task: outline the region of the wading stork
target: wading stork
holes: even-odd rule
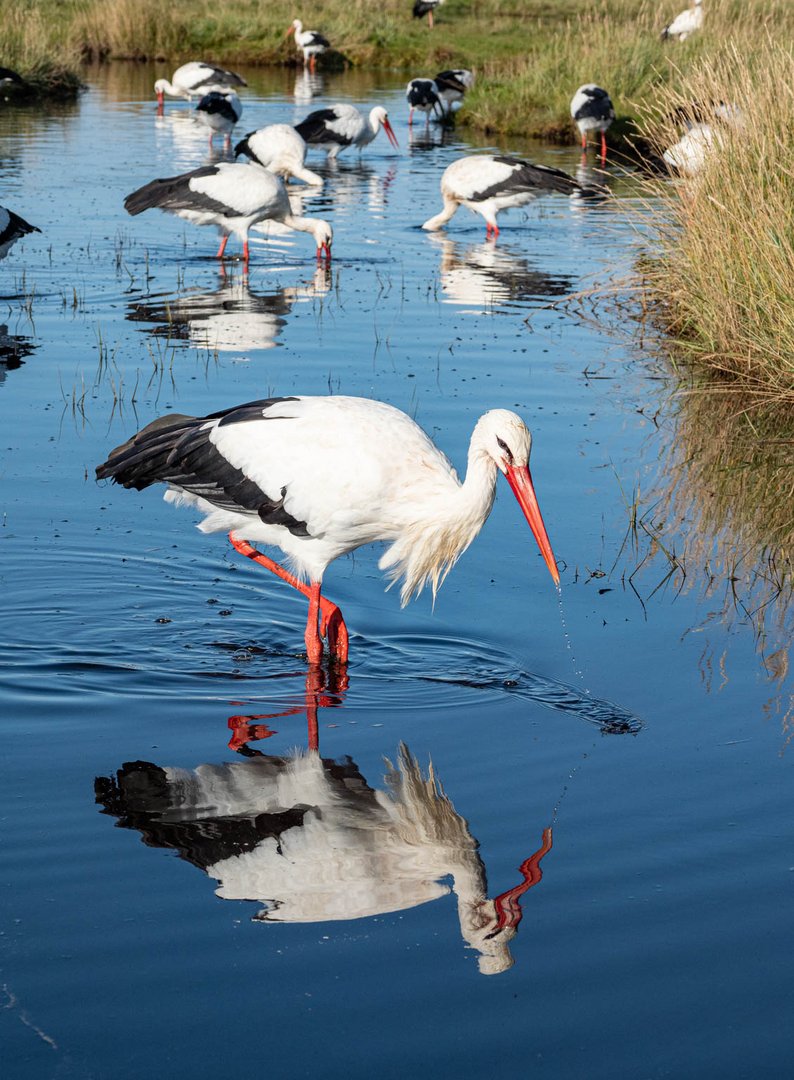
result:
[[[605,132],[615,120],[615,111],[609,95],[605,90],[595,84],[584,84],[577,89],[570,103],[570,113],[580,133],[583,154],[587,149],[587,136],[590,131],[601,133],[601,156],[602,164],[606,160],[607,148]]]
[[[294,128],[308,145],[327,152],[328,158],[333,160],[342,151],[351,146],[356,146],[361,150],[374,139],[382,126],[393,147],[400,148],[388,118],[387,110],[380,106],[373,107],[368,116],[364,116],[356,107],[348,104],[337,104],[311,113]]]
[[[233,90],[247,85],[244,79],[235,73],[207,63],[194,61],[181,66],[174,73],[171,81],[164,78],[158,79],[154,85],[159,107],[163,107],[165,95],[190,100],[197,96],[202,96],[212,91]]]
[[[531,435],[520,416],[498,408],[481,416],[471,436],[465,480],[461,483],[448,459],[410,417],[392,406],[375,400],[341,396],[262,399],[201,417],[172,414],[157,419],[111,453],[96,470],[97,479],[110,478],[125,487],[142,490],[159,481],[168,484],[165,500],[203,513],[202,532],[226,531],[235,550],[259,563],[307,596],[310,604],[304,639],[310,665],[320,664],[323,650],[321,638],[326,636],[331,655],[344,664],[348,656],[348,632],[339,608],[320,595],[324,571],[334,559],[378,540],[390,544],[378,563],[393,584],[400,580],[403,606],[429,584],[434,595],[451,567],[479,533],[493,506],[498,473],[504,474],[528,522],[555,583],[560,579],[529,471]],[[252,542],[278,548],[287,558],[288,569],[254,549]]]

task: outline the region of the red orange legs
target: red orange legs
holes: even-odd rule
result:
[[[241,554],[251,559],[278,576],[310,599],[305,635],[305,641],[309,664],[320,665],[323,653],[322,638],[326,637],[330,655],[340,663],[347,663],[349,650],[349,635],[339,607],[321,595],[321,585],[318,581],[307,585],[299,580],[277,563],[256,550],[246,541],[237,539],[229,532],[229,539],[233,547]]]
[[[607,154],[607,145],[605,137],[605,134],[602,130],[601,135],[601,161],[602,167],[605,163]]]
[[[224,254],[229,238],[229,234],[227,234],[222,237],[219,248],[216,254],[216,258],[223,258]]]
[[[492,237],[495,239],[499,234],[499,230],[498,226],[494,222],[493,226],[490,222],[486,222],[486,238]]]

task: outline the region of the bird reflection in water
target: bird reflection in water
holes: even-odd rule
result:
[[[228,274],[221,269],[219,288],[208,292],[188,292],[150,297],[130,303],[126,316],[129,321],[146,323],[146,332],[158,337],[186,341],[197,347],[222,352],[273,348],[294,304],[325,295],[331,288],[332,270],[325,266],[318,266],[312,277],[304,283],[263,293],[252,292],[247,274]]]
[[[10,334],[6,324],[0,324],[0,385],[4,382],[8,371],[15,370],[22,366],[25,358],[34,352],[37,347],[37,343],[27,336],[22,335]]]
[[[372,787],[349,756],[336,760],[320,756],[317,734],[317,707],[340,704],[345,686],[324,684],[316,668],[307,677],[306,694],[310,749],[282,756],[253,751],[247,742],[275,734],[262,720],[302,712],[301,707],[274,714],[231,718],[232,744],[250,755],[246,760],[202,765],[192,771],[141,761],[126,763],[113,776],[96,778],[95,793],[103,812],[116,818],[119,827],[138,830],[146,845],[170,849],[217,880],[216,894],[223,899],[262,903],[254,922],[305,923],[350,920],[406,910],[455,893],[461,934],[468,947],[475,949],[481,974],[499,974],[514,965],[509,946],[522,918],[522,896],[541,880],[540,862],[552,847],[552,829],[543,829],[540,847],[519,866],[520,883],[490,900],[485,867],[466,821],[456,810],[429,761],[426,773],[403,743],[394,764],[387,760],[383,788]]]
[[[304,68],[296,76],[294,88],[294,97],[296,104],[308,104],[316,97],[321,96],[325,89],[325,81],[322,75]]]
[[[568,295],[573,287],[573,279],[562,274],[547,274],[531,265],[523,253],[504,244],[496,245],[492,240],[474,244],[467,244],[432,233],[429,241],[439,246],[441,255],[440,278],[445,302],[469,306],[473,312],[480,313],[513,304],[522,304],[537,298]]]

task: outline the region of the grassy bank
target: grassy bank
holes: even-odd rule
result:
[[[666,117],[693,102],[731,102],[741,110],[738,122],[712,124],[717,142],[696,176],[651,189],[655,200],[662,200],[653,249],[646,268],[649,290],[661,323],[676,342],[675,359],[696,363],[720,384],[748,395],[794,403],[794,230],[791,217],[794,199],[794,51],[770,39],[749,53],[733,50],[703,63],[685,79],[682,93],[664,92],[644,122],[649,133],[663,145],[672,143],[681,133]]]

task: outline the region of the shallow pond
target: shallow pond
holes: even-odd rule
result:
[[[790,906],[794,876],[786,612],[772,597],[762,626],[750,600],[714,587],[718,524],[692,507],[712,494],[688,470],[682,416],[660,363],[641,351],[638,324],[602,306],[560,299],[629,276],[639,240],[619,209],[639,197],[633,177],[610,165],[607,181],[618,198],[594,204],[553,197],[506,217],[498,244],[485,243],[483,222],[462,210],[440,236],[417,228],[438,207],[441,170],[471,144],[462,133],[408,132],[400,76],[342,75],[311,86],[295,72],[251,72],[240,131],[301,117],[313,106],[336,100],[388,106],[403,150],[397,154],[381,135],[362,155],[343,154],[320,193],[305,191],[303,212],[331,219],[336,235],[331,273],[316,269],[308,236],[254,242],[249,276],[235,260],[218,268],[214,233],[155,212],[127,218],[121,200],[141,183],[206,163],[206,138],[180,102],[155,115],[152,68],[117,66],[96,72],[89,91],[72,109],[0,112],[0,200],[39,227],[0,266],[0,375],[3,631],[0,813],[3,825],[0,1035],[8,1078],[325,1076],[776,1077],[792,1074]],[[164,503],[157,489],[138,494],[94,482],[94,467],[135,430],[169,410],[200,414],[270,394],[331,392],[377,397],[411,413],[462,470],[473,422],[488,407],[516,408],[534,431],[533,475],[562,574],[561,600],[504,484],[486,527],[439,592],[400,610],[397,593],[385,591],[372,548],[333,565],[325,580],[353,632],[348,679],[310,677],[301,651],[306,602]],[[573,149],[509,146],[572,172],[581,164]],[[657,542],[654,513],[672,520],[676,549]]]

